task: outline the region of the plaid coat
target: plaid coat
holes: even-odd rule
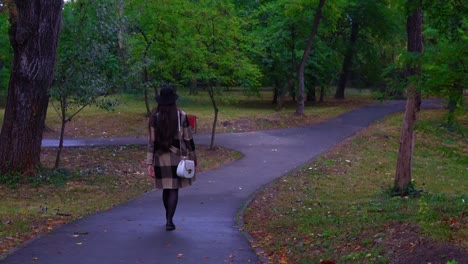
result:
[[[196,178],[195,176],[191,179],[178,177],[176,173],[177,165],[181,159],[181,155],[179,149],[179,139],[178,134],[174,135],[172,151],[164,152],[158,148],[155,139],[155,131],[160,128],[153,125],[154,118],[157,118],[157,114],[150,117],[149,125],[149,129],[146,164],[154,166],[155,176],[155,188],[160,189],[175,189],[190,186]],[[181,151],[183,155],[189,154],[189,158],[197,162],[194,142],[186,113],[178,109],[181,123],[182,141]]]

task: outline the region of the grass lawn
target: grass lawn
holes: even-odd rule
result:
[[[468,226],[467,211],[468,161],[467,148],[468,116],[465,111],[459,119],[460,128],[450,133],[442,125],[445,120],[445,110],[422,111],[417,127],[413,171],[414,186],[422,191],[420,198],[391,196],[397,157],[402,114],[393,115],[350,138],[326,154],[312,161],[301,168],[276,181],[257,194],[247,209],[244,218],[246,230],[253,235],[253,244],[264,258],[272,263],[318,263],[328,260],[333,263],[468,263]]]

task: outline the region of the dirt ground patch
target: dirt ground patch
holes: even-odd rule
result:
[[[468,263],[468,252],[458,247],[445,244],[441,242],[428,239],[420,235],[419,229],[415,224],[401,223],[400,223],[385,227],[385,238],[383,242],[387,248],[388,254],[391,258],[391,263],[394,264],[421,263],[444,264],[452,260],[457,260],[459,264]]]

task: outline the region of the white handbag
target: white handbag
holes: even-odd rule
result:
[[[177,170],[177,174],[179,177],[188,178],[193,178],[195,174],[195,162],[192,160],[187,159],[184,157],[182,157],[182,158],[178,165]]]
[[[186,178],[193,178],[195,175],[195,162],[192,160],[188,159],[188,149],[187,151],[187,155],[183,157],[182,150],[182,141],[181,137],[182,137],[181,133],[180,120],[180,113],[178,110],[178,128],[180,148],[181,159],[177,167],[177,171],[176,172],[179,177]]]

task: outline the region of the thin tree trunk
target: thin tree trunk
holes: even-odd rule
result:
[[[118,40],[118,46],[120,51],[122,51],[124,48],[124,29],[122,28],[122,24],[119,23]],[[124,5],[124,0],[119,0],[118,7],[119,19],[122,19],[124,15],[124,9],[125,3]]]
[[[300,65],[299,64],[298,77],[299,85],[297,103],[296,114],[303,115],[305,106],[305,80],[304,76],[305,66],[309,57],[315,38],[321,18],[322,10],[326,0],[320,0],[319,4],[317,8],[312,28],[307,44],[306,48],[304,51]]]
[[[273,97],[272,104],[276,104],[278,103],[278,99],[280,94],[280,84],[281,86],[279,79],[277,78],[275,78],[274,82],[273,93]]]
[[[216,130],[216,127],[218,118],[218,114],[219,110],[216,103],[214,95],[214,90],[212,85],[210,84],[209,83],[208,92],[213,106],[214,112],[214,117],[212,129],[211,139],[210,146],[210,150],[213,150],[214,148],[214,142]]]
[[[408,187],[410,186],[412,177],[412,163],[415,137],[414,134],[414,126],[417,120],[417,113],[420,109],[421,97],[414,84],[410,84],[407,90],[407,100],[405,113],[400,138],[400,144],[395,177],[395,191],[400,195],[404,195],[408,194]],[[423,14],[419,5],[418,7],[411,11],[411,15],[407,18],[407,22],[408,52],[418,53],[422,53],[423,46],[422,41],[422,28]],[[408,65],[407,68],[407,77],[418,75],[420,74],[420,66]],[[408,0],[408,4],[416,1],[414,0]]]
[[[294,84],[292,79],[289,79],[287,83],[284,85],[283,89],[279,91],[278,100],[276,108],[276,111],[281,111],[283,108],[285,99],[286,91],[291,90]]]
[[[291,64],[290,71],[287,84],[287,90],[286,90],[282,92],[286,93],[286,91],[289,91],[293,102],[295,102],[296,101],[294,88],[294,84],[295,72],[297,71],[296,54],[296,29],[294,25],[293,24],[290,28],[291,38],[291,42],[292,44],[290,48]]]
[[[275,83],[275,86],[273,88],[273,97],[272,104],[276,104],[278,103],[279,91],[279,85],[278,87]]]
[[[324,102],[325,87],[323,86],[321,86],[320,89],[320,95],[319,102],[322,102],[320,103]]]
[[[15,0],[16,8],[10,9],[10,20],[11,26],[9,34],[14,56],[12,73],[10,77],[9,87],[3,125],[0,137],[0,173],[19,173],[26,176],[34,176],[40,163],[40,157],[42,138],[49,99],[48,90],[52,83],[56,57],[56,53],[60,29],[63,0]]]
[[[335,95],[335,99],[344,99],[345,97],[344,95],[346,86],[355,54],[355,48],[357,40],[359,30],[359,26],[358,22],[353,20],[352,22],[352,26],[349,44],[343,61],[342,69],[337,87]]]
[[[143,70],[144,86],[144,93],[145,105],[147,112],[147,117],[149,117],[151,112],[149,105],[148,90],[148,89],[147,85],[149,80],[147,68],[145,65]]]
[[[198,81],[195,77],[191,79],[191,83],[190,90],[189,94],[192,95],[196,95],[198,90]]]
[[[63,97],[62,99],[61,106],[61,128],[60,133],[59,144],[54,168],[56,169],[59,168],[62,150],[63,150],[63,145],[65,129],[67,121],[66,116],[67,102],[66,98]]]

